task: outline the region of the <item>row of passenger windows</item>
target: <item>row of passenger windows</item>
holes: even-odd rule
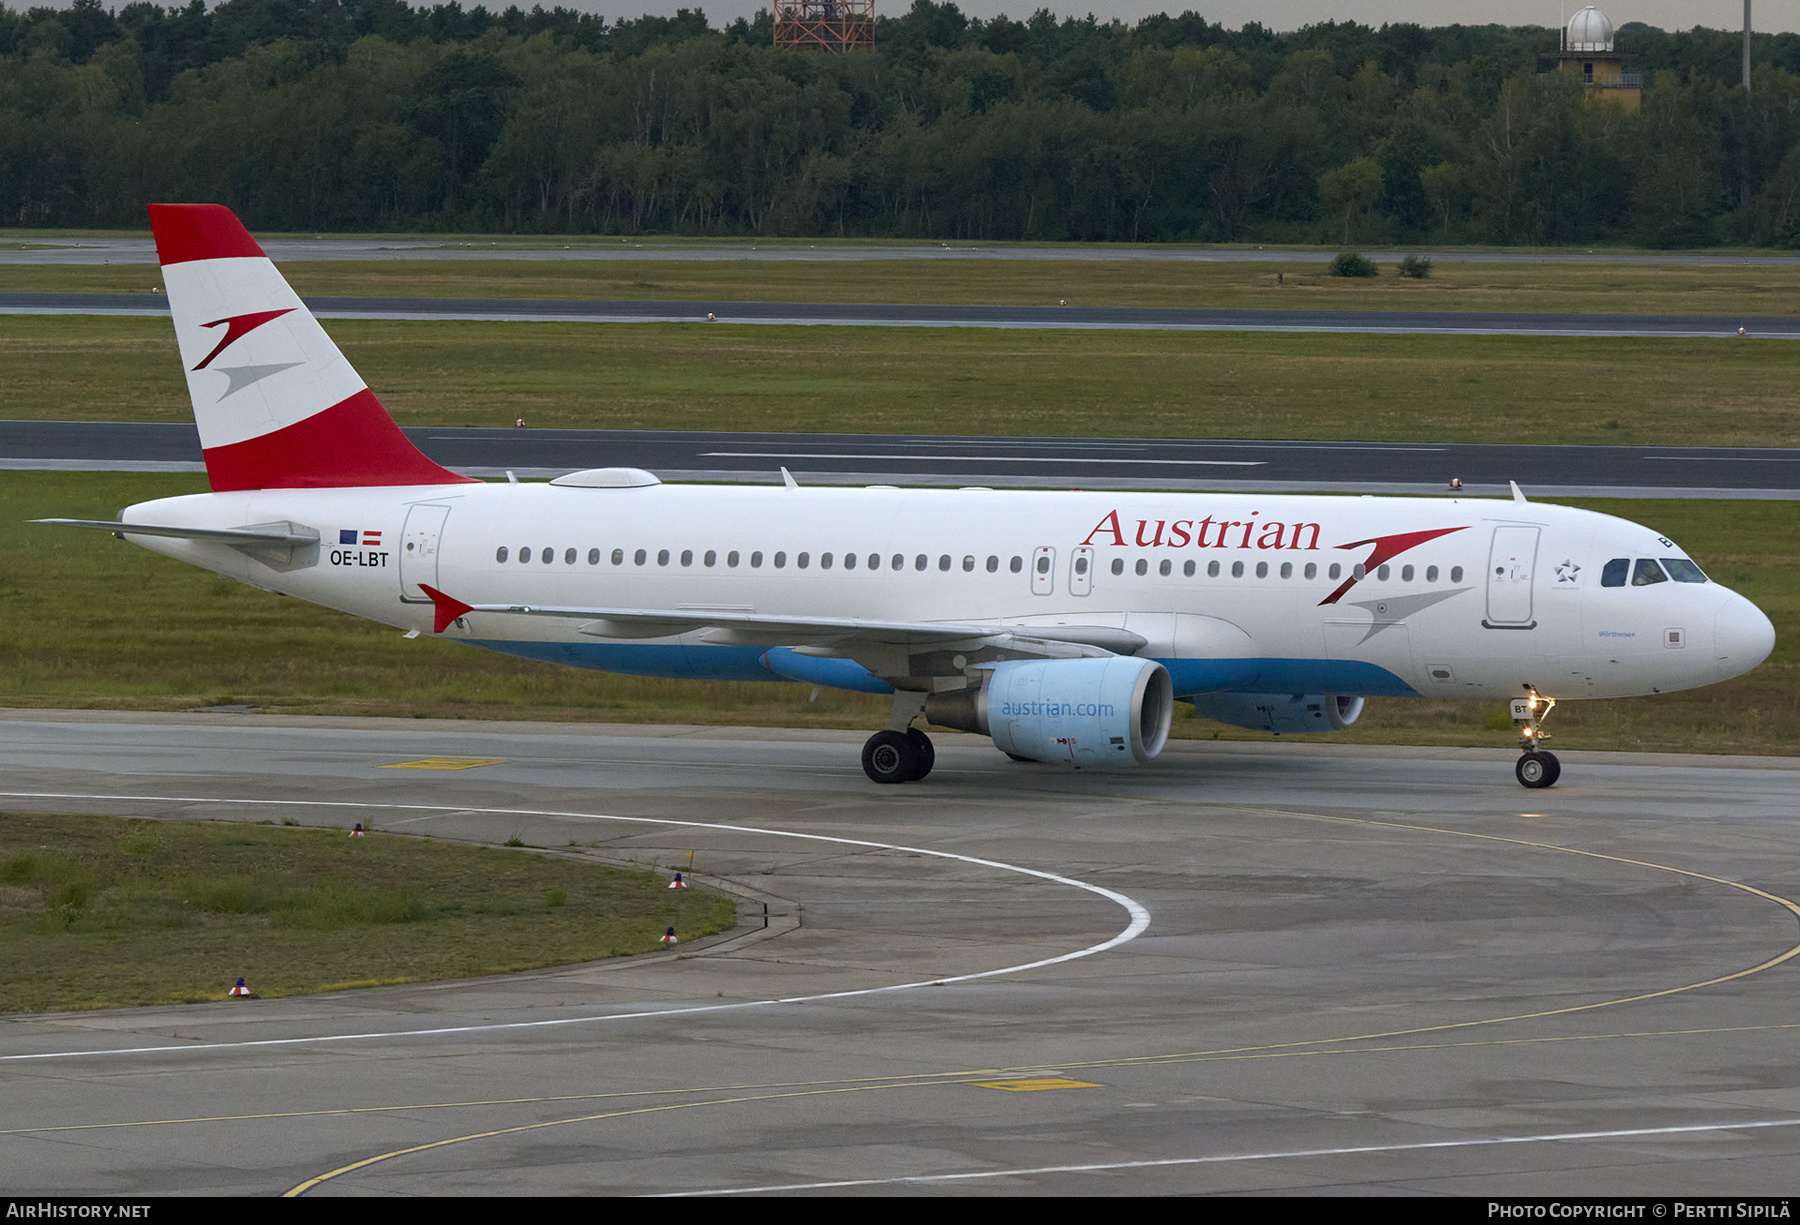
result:
[[[840,557],[843,570],[855,570],[860,566],[871,571],[883,569],[883,555],[871,553],[865,557],[847,552]],[[557,549],[549,547],[537,549],[527,546],[517,550],[517,562],[551,564],[557,561]],[[817,555],[816,561],[821,569],[830,570],[840,561],[831,551]],[[809,552],[799,552],[793,556],[793,564],[800,569],[808,569],[816,559]],[[910,563],[915,571],[927,571],[933,563],[928,554],[917,554]],[[699,556],[703,567],[716,567],[721,557],[716,550],[708,550]],[[768,560],[776,570],[784,568],[789,564],[789,554],[778,550]],[[904,570],[909,562],[905,555],[895,553],[888,561],[889,568],[896,571]],[[737,568],[742,560],[741,552],[732,549],[723,556],[727,568]],[[631,563],[641,567],[649,563],[650,555],[644,548],[631,553]],[[654,554],[657,566],[668,566],[675,557],[671,550],[663,549]],[[766,563],[763,551],[751,551],[748,556],[749,568],[760,568]],[[615,548],[610,553],[610,565],[624,566],[627,556],[625,549]],[[952,556],[947,554],[936,557],[936,569],[949,572],[955,563]],[[580,557],[578,549],[569,548],[562,551],[563,564],[576,565]],[[697,558],[694,550],[682,550],[679,555],[679,565],[691,567]],[[600,565],[603,556],[600,548],[590,548],[586,554],[587,565]],[[964,573],[977,570],[977,558],[966,554],[959,563]],[[999,556],[989,556],[984,565],[988,573],[997,573],[1002,566]],[[1014,556],[1008,567],[1013,574],[1021,573],[1024,567],[1023,557]],[[500,545],[495,554],[497,563],[509,561],[510,548]]]
[[[1629,573],[1631,586],[1647,586],[1672,580],[1684,583],[1706,583],[1708,579],[1696,564],[1685,558],[1662,558],[1660,566],[1656,559],[1640,558],[1633,563],[1630,558],[1618,558],[1607,561],[1602,571],[1602,587],[1620,587],[1625,585]]]
[[[860,555],[848,552],[840,557],[843,570],[881,570],[884,560],[881,554]],[[517,549],[517,562],[555,564],[559,552],[551,546],[535,550],[528,546]],[[932,568],[930,555],[918,554],[911,558],[911,569],[922,572]],[[892,554],[886,567],[897,572],[907,568],[908,560],[904,554]],[[820,569],[831,570],[840,560],[829,551],[816,557]],[[949,573],[956,564],[951,554],[936,557],[936,570]],[[649,550],[637,549],[630,556],[631,564],[642,567],[650,562]],[[698,558],[704,567],[715,567],[721,559],[717,551],[707,550]],[[569,547],[560,553],[563,564],[578,565],[581,552]],[[815,559],[807,552],[799,552],[792,559],[798,569],[808,569]],[[1277,571],[1281,579],[1293,579],[1297,568],[1293,562],[1281,562]],[[668,567],[675,558],[673,551],[664,549],[655,553],[655,564]],[[739,551],[733,550],[723,555],[726,568],[738,568],[743,560]],[[626,550],[615,547],[607,558],[614,567],[626,564]],[[1334,582],[1342,577],[1344,566],[1334,562],[1325,568],[1326,578]],[[787,567],[788,553],[777,551],[768,560],[776,570]],[[1310,562],[1299,568],[1302,578],[1316,580],[1320,566]],[[763,551],[751,551],[748,556],[749,568],[760,568],[766,563]],[[977,568],[977,557],[965,554],[960,561],[961,571],[973,573]],[[1087,575],[1089,558],[1078,555],[1073,563],[1077,577]],[[1050,573],[1051,557],[1042,554],[1034,560],[1039,574]],[[1246,562],[1231,561],[1228,574],[1234,578],[1245,577]],[[604,554],[598,547],[586,551],[586,564],[600,565]],[[681,550],[678,564],[691,568],[697,557],[693,550]],[[1025,559],[1014,555],[1006,567],[1013,575],[1023,572]],[[1206,565],[1207,577],[1220,577],[1224,570],[1221,561],[1213,560]],[[1399,568],[1399,581],[1414,582],[1415,566],[1408,564]],[[1158,562],[1157,572],[1166,578],[1175,572],[1172,559]],[[1139,577],[1148,575],[1151,562],[1142,558],[1135,561],[1134,571]],[[1254,564],[1255,578],[1269,577],[1270,562],[1260,561]],[[997,574],[1002,564],[999,556],[989,555],[984,570]],[[1383,564],[1374,571],[1378,581],[1389,581],[1393,567]],[[1110,569],[1115,576],[1125,574],[1126,559],[1114,558]],[[1197,561],[1186,560],[1181,571],[1186,578],[1197,575]],[[1425,567],[1425,581],[1432,584],[1439,580],[1439,566]],[[497,563],[507,563],[511,554],[507,546],[498,547],[495,556]],[[1461,583],[1464,570],[1459,566],[1450,569],[1449,582]],[[1350,568],[1353,577],[1360,581],[1368,576],[1360,563]]]
[[[1309,562],[1298,570],[1304,580],[1316,580],[1321,567]],[[1280,579],[1292,579],[1297,571],[1293,562],[1281,562],[1277,571]],[[1414,582],[1416,570],[1412,564],[1399,567],[1399,579],[1403,582]],[[1344,566],[1333,562],[1326,569],[1326,579],[1334,581],[1343,576]],[[1245,577],[1246,563],[1240,560],[1230,563],[1229,575],[1234,578]],[[1267,578],[1272,570],[1269,562],[1261,561],[1254,564],[1254,577]],[[1207,562],[1206,573],[1208,577],[1220,577],[1223,567],[1219,560]],[[1166,578],[1173,574],[1173,561],[1166,559],[1158,563],[1157,572]],[[1425,568],[1425,581],[1435,583],[1439,580],[1440,567],[1433,565]],[[1375,577],[1384,582],[1390,579],[1393,568],[1384,564],[1376,568]],[[1189,560],[1182,565],[1182,576],[1193,577],[1197,574],[1197,561]],[[1144,576],[1149,572],[1149,560],[1140,558],[1135,563],[1134,570],[1137,575]],[[1350,567],[1353,578],[1360,581],[1368,577],[1364,565],[1358,564]],[[1125,570],[1125,559],[1114,558],[1111,568],[1113,575],[1122,575]],[[1451,567],[1449,582],[1460,583],[1463,577],[1463,567]],[[1084,559],[1077,559],[1077,574],[1081,573]]]

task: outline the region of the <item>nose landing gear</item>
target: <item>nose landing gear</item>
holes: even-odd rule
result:
[[[1515,766],[1515,776],[1522,786],[1532,789],[1546,788],[1555,784],[1560,776],[1560,763],[1556,756],[1538,747],[1550,736],[1542,730],[1542,724],[1556,704],[1555,699],[1540,695],[1533,686],[1524,685],[1527,697],[1513,699],[1511,703],[1512,718],[1519,730],[1521,756]]]

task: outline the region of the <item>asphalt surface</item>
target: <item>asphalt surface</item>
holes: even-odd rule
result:
[[[276,262],[395,260],[702,260],[861,262],[887,260],[1162,261],[1328,263],[1337,251],[1311,250],[1216,249],[1180,247],[980,245],[971,243],[902,245],[724,241],[682,241],[586,238],[564,244],[513,239],[482,242],[318,237],[311,239],[259,239],[259,245]],[[1499,252],[1367,250],[1362,253],[1378,262],[1396,262],[1409,253],[1448,263],[1753,266],[1800,265],[1800,256],[1592,251]],[[0,245],[0,264],[41,265],[157,264],[153,240],[148,237],[112,236],[97,238],[11,238]]]
[[[1595,337],[1738,337],[1740,327],[1753,338],[1800,339],[1800,317],[1742,316],[1308,310],[1281,310],[829,303],[825,304],[710,301],[646,301],[317,297],[303,299],[318,318],[341,319],[579,322],[708,322],[796,326],[967,327],[1023,329],[1094,329],[1389,334],[1500,335]],[[0,293],[0,314],[80,314],[166,316],[167,302],[155,294],[11,293]]]
[[[1792,1036],[1800,886],[1794,761],[1568,753],[1558,788],[1521,791],[1506,751],[1182,742],[1139,771],[1108,776],[1012,763],[976,738],[943,735],[928,781],[883,789],[862,778],[855,733],[17,711],[0,718],[0,809],[332,825],[579,850],[606,859],[683,867],[740,899],[740,930],[672,953],[500,978],[291,998],[10,1018],[0,1023],[0,1169],[10,1194],[508,1195],[721,1193],[1124,1194],[1787,1195],[1800,1154],[1800,1099]],[[435,755],[503,760],[453,772],[382,768]]]
[[[405,431],[421,451],[454,470],[482,477],[543,479],[584,467],[639,466],[671,481],[779,482],[781,466],[810,483],[1242,490],[1446,494],[1451,477],[1462,479],[1464,495],[1508,496],[1510,480],[1542,496],[1800,498],[1800,450],[1441,444],[1021,438],[427,427]],[[0,421],[0,469],[131,471],[203,471],[197,431],[193,424]]]

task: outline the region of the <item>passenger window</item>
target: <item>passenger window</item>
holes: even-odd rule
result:
[[[1165,559],[1159,564],[1159,572],[1160,576],[1166,577],[1170,576],[1172,569],[1172,561]]]
[[[1304,568],[1303,573],[1303,578],[1310,581],[1316,578],[1317,574],[1317,567],[1316,563],[1307,563]]]
[[[1426,569],[1425,577],[1427,582],[1434,583],[1438,581],[1439,573],[1439,568],[1436,566],[1431,566]]]
[[[500,546],[496,552],[496,561],[502,563],[508,561],[509,551],[506,546]]]
[[[612,565],[618,566],[623,564],[624,556],[624,551],[620,548],[616,548],[612,551],[610,560]]]
[[[1327,574],[1329,580],[1336,581],[1341,575],[1341,566],[1337,563],[1332,563],[1329,567]]]
[[[940,555],[938,563],[938,569],[942,572],[947,572],[951,567],[951,559],[950,555]]]
[[[1231,573],[1231,577],[1236,578],[1241,578],[1244,573],[1244,563],[1241,561],[1236,561],[1232,564]]]
[[[1377,579],[1384,582],[1388,580],[1390,576],[1390,568],[1386,563],[1377,568]]]
[[[1601,583],[1602,587],[1621,587],[1626,584],[1631,559],[1625,558],[1616,558],[1608,561],[1602,569]]]
[[[834,555],[829,552],[820,555],[820,564],[822,569],[831,569],[834,562]]]
[[[597,548],[590,548],[587,559],[589,565],[598,565],[601,558],[601,551]]]
[[[1674,581],[1685,583],[1706,583],[1707,578],[1697,565],[1690,560],[1681,558],[1663,558],[1662,563],[1667,572]]]
[[[1016,556],[1011,559],[1010,566],[1010,571],[1015,574],[1022,572],[1023,560],[1021,556]]]
[[[564,560],[565,564],[572,565],[576,563],[577,557],[577,550],[573,548],[569,548],[565,550]]]
[[[763,563],[763,554],[759,551],[753,551],[750,556],[750,566],[753,568],[760,568]]]
[[[671,558],[670,550],[664,549],[658,551],[657,558],[657,564],[660,566],[667,566]]]
[[[553,548],[547,547],[541,550],[543,564],[552,564],[555,559],[555,552]]]
[[[637,549],[634,555],[634,564],[638,566],[642,566],[646,564],[647,555],[645,550]]]
[[[1147,573],[1148,565],[1147,561],[1143,559],[1136,560],[1135,567],[1134,567],[1136,575],[1143,576]]]
[[[927,569],[929,562],[928,556],[921,554],[915,556],[914,563],[915,571],[923,572]]]
[[[1668,581],[1667,576],[1654,559],[1645,559],[1641,558],[1636,560],[1632,578],[1632,586],[1646,586]]]
[[[734,550],[727,553],[726,563],[728,567],[734,568],[739,565],[740,557],[739,552]]]
[[[1115,558],[1111,564],[1111,571],[1115,576],[1122,575],[1124,571],[1124,562],[1122,558]]]
[[[966,555],[962,561],[962,568],[965,573],[972,573],[975,568],[976,560],[974,556],[970,555]]]
[[[712,550],[708,550],[704,555],[703,560],[703,564],[709,568],[715,566],[717,559],[716,551]]]
[[[1088,558],[1084,556],[1078,556],[1075,560],[1074,571],[1077,576],[1085,576],[1088,572],[1089,567]],[[989,570],[993,570],[998,559],[990,558]]]
[[[904,556],[897,554],[892,556],[891,565],[893,570],[898,571],[904,568]]]
[[[798,568],[803,569],[808,567],[810,560],[810,555],[806,552],[802,552],[797,555],[796,562]],[[778,554],[778,565],[780,564]]]
[[[1409,583],[1413,581],[1415,570],[1412,565],[1405,565],[1401,572],[1401,580]]]
[[[846,553],[844,557],[844,569],[851,570],[855,569],[857,562],[857,555],[853,553]]]
[[[1036,560],[1036,570],[1039,575],[1049,574],[1050,564],[1050,558],[1047,556],[1039,556]]]
[[[1285,562],[1281,565],[1279,573],[1281,578],[1285,580],[1291,578],[1293,573],[1293,564]]]
[[[1184,565],[1183,572],[1184,576],[1190,578],[1194,576],[1196,572],[1196,563],[1192,560],[1187,560]]]
[[[530,547],[522,547],[519,551],[519,559],[521,563],[528,563],[531,559],[531,551]]]
[[[990,555],[986,562],[986,569],[988,573],[997,573],[999,568],[999,557]],[[1085,564],[1083,569],[1085,573]]]
[[[1366,569],[1364,565],[1359,563],[1353,566],[1352,575],[1354,579],[1361,581],[1366,578]]]
[[[1267,562],[1260,562],[1256,564],[1255,575],[1258,579],[1266,578],[1268,574],[1269,568]]]
[[[787,557],[784,551],[779,551],[774,554],[772,561],[775,568],[784,568],[786,563]]]
[[[1216,559],[1208,563],[1207,573],[1209,577],[1218,577],[1220,573],[1220,564]]]
[[[880,569],[881,561],[879,554],[869,554],[867,561],[867,568],[873,571]],[[898,560],[897,558],[895,568],[899,569]]]
[[[684,567],[691,567],[693,559],[693,554],[692,550],[684,550],[680,556],[680,564]]]
[[[1460,583],[1463,578],[1463,568],[1459,566],[1452,568],[1450,578],[1451,583]]]

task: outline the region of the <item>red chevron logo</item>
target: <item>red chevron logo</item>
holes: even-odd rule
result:
[[[1399,554],[1435,538],[1466,529],[1466,527],[1449,528],[1393,534],[1335,546],[1340,549],[1352,549],[1371,544],[1376,546],[1362,565],[1364,574]],[[1321,602],[1320,606],[1336,603],[1358,580],[1354,570],[1349,578]]]
[[[225,318],[202,324],[206,329],[226,325],[226,334],[206,357],[192,369],[197,370],[205,368],[226,348],[245,335],[266,323],[290,312],[296,308],[286,308],[270,311],[256,312]]]

